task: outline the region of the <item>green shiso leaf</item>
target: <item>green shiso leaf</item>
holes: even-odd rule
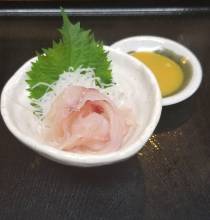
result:
[[[58,80],[60,75],[65,71],[68,71],[71,67],[74,71],[79,67],[87,68],[88,67],[94,68],[95,76],[99,78],[101,81],[96,83],[100,86],[100,82],[107,86],[112,83],[112,77],[110,67],[110,61],[108,61],[106,52],[104,51],[102,42],[97,42],[94,37],[90,30],[84,30],[80,27],[80,23],[72,24],[63,10],[62,9],[63,24],[62,28],[59,30],[61,34],[61,39],[57,42],[53,42],[52,48],[42,49],[43,54],[38,54],[38,60],[32,64],[31,70],[27,72],[28,78],[26,81],[29,86],[30,98],[35,100],[40,98],[50,89],[42,83],[51,84]]]

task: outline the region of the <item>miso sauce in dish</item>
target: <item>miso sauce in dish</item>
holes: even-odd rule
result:
[[[159,53],[147,51],[142,51],[138,52],[135,52],[129,53],[133,56],[144,63],[145,64],[151,69],[155,76],[159,84],[162,96],[165,97],[169,96],[175,93],[180,90],[184,82],[184,74],[183,70],[179,64],[172,59],[166,56]]]

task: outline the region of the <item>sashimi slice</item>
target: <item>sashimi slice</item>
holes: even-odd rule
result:
[[[122,145],[124,137],[127,135],[130,125],[131,125],[130,120],[126,120],[125,111],[120,111],[109,98],[109,97],[99,92],[97,89],[87,88],[79,86],[68,86],[54,101],[50,109],[43,122],[44,124],[44,129],[43,134],[45,141],[58,148],[67,151],[86,153],[104,153],[118,150]]]

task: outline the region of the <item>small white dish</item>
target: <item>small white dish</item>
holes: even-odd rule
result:
[[[177,42],[166,38],[153,36],[135,36],[133,37],[125,38],[112,44],[111,47],[119,51],[127,53],[133,51],[150,51],[165,50],[163,49],[169,50],[179,56],[185,58],[187,62],[191,65],[191,74],[190,78],[186,84],[178,91],[175,94],[162,98],[162,105],[165,106],[172,105],[183,101],[193,95],[199,87],[201,83],[202,77],[202,70],[201,65],[196,56],[187,48]]]
[[[111,48],[106,47],[109,59],[112,61],[112,69],[114,73],[128,76],[128,72],[130,77],[134,77],[137,83],[137,88],[134,86],[130,86],[126,80],[122,80],[126,86],[134,92],[134,97],[135,109],[138,113],[137,120],[139,123],[129,142],[129,146],[124,146],[119,150],[115,152],[100,155],[72,153],[60,150],[45,144],[39,140],[38,136],[34,134],[36,131],[36,125],[37,121],[32,117],[32,113],[27,95],[25,79],[26,79],[26,72],[30,70],[32,62],[36,60],[36,57],[31,59],[21,66],[13,76],[9,80],[4,87],[1,96],[1,114],[8,128],[14,135],[18,139],[27,146],[45,157],[62,164],[79,166],[84,167],[98,166],[112,163],[123,160],[130,157],[136,153],[141,149],[152,134],[159,120],[162,108],[160,91],[156,80],[151,71],[143,64],[125,53],[119,52]]]

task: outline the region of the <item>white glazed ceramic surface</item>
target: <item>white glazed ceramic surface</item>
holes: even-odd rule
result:
[[[188,49],[182,45],[172,40],[160,37],[152,36],[134,36],[136,37],[131,37],[120,40],[111,45],[111,47],[119,51],[127,53],[127,52],[134,51],[153,51],[165,48],[166,49],[168,49],[172,51],[178,55],[185,57],[192,67],[192,75],[189,81],[183,89],[172,95],[167,97],[162,98],[162,105],[165,106],[175,104],[180,102],[188,98],[193,94],[194,94],[199,87],[201,83],[202,77],[202,69],[200,63],[194,54]]]
[[[98,166],[112,163],[123,160],[133,155],[139,151],[152,134],[159,120],[161,112],[161,94],[156,80],[152,73],[146,66],[130,56],[107,47],[106,48],[109,58],[112,62],[112,67],[113,73],[126,78],[123,81],[125,88],[129,89],[134,93],[132,98],[135,104],[135,111],[138,113],[136,118],[138,125],[127,145],[122,147],[120,150],[111,153],[99,155],[81,154],[62,151],[47,145],[42,142],[37,134],[37,126],[39,122],[35,118],[32,113],[27,95],[25,79],[26,79],[26,72],[30,70],[32,61],[36,60],[36,57],[28,61],[12,76],[3,89],[1,97],[1,113],[6,124],[10,131],[22,142],[31,149],[52,160],[67,165],[71,165],[87,167],[92,166]],[[137,86],[129,86],[129,81],[130,77],[135,80]]]

